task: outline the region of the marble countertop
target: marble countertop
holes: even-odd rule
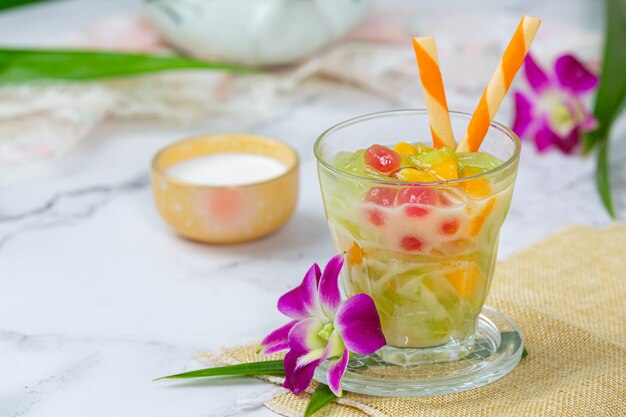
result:
[[[394,108],[392,103],[349,87],[320,83],[302,89],[289,108],[278,109],[245,124],[235,118],[214,118],[186,127],[135,122],[106,124],[60,166],[57,173],[37,182],[0,188],[0,417],[107,416],[183,416],[272,415],[262,407],[242,411],[236,406],[239,400],[260,397],[276,388],[252,379],[207,380],[177,383],[151,381],[155,377],[201,367],[194,354],[254,340],[285,321],[274,308],[277,297],[296,284],[313,261],[324,261],[333,253],[317,182],[312,146],[315,136],[332,124],[355,115]],[[234,246],[207,246],[186,241],[174,235],[156,214],[149,187],[148,164],[153,154],[168,142],[198,132],[230,131],[248,131],[280,138],[294,145],[301,155],[301,195],[296,214],[280,232],[258,242]],[[593,159],[569,158],[554,154],[539,157],[529,146],[523,153],[513,205],[501,235],[500,258],[527,246],[553,232],[573,224],[605,225],[610,222],[595,192]]]

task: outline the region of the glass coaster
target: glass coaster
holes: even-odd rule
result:
[[[344,391],[379,396],[401,397],[416,396],[433,396],[464,391],[482,386],[498,380],[509,373],[521,360],[523,349],[523,336],[517,325],[507,316],[488,306],[484,306],[478,322],[474,351],[462,359],[454,362],[443,362],[405,367],[384,363],[378,355],[356,355],[352,357],[342,381]],[[326,367],[324,362],[316,369],[314,378],[319,382],[326,383]]]

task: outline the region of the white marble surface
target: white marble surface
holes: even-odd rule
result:
[[[37,182],[0,189],[0,416],[54,417],[89,416],[178,416],[271,415],[263,407],[241,412],[236,406],[236,400],[257,397],[275,388],[254,380],[234,378],[177,383],[151,382],[154,377],[199,367],[194,354],[256,339],[285,321],[273,307],[278,296],[296,284],[312,261],[324,261],[333,253],[323,214],[311,148],[316,135],[331,124],[359,114],[393,108],[392,104],[352,88],[311,84],[298,93],[293,106],[278,109],[245,124],[235,119],[212,119],[186,128],[144,123],[108,124],[64,163],[56,174]],[[151,202],[147,170],[150,158],[159,148],[175,139],[200,131],[245,130],[281,138],[296,146],[302,158],[301,197],[295,216],[279,233],[255,243],[236,246],[206,246],[179,239],[159,219]],[[529,148],[523,154],[513,206],[501,236],[501,256],[505,256],[571,224],[604,225],[610,223],[596,195],[593,180],[594,161],[551,154],[540,158]],[[119,6],[121,2],[105,2],[92,9],[69,1],[90,19]],[[21,40],[28,43],[31,33],[19,28],[19,19],[40,14],[37,10],[1,18],[14,26]],[[59,22],[43,22],[43,27],[60,29]],[[2,41],[12,40],[4,25]]]

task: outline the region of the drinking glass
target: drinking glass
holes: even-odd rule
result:
[[[400,141],[429,143],[431,136],[426,110],[397,110],[366,115],[340,123],[326,130],[316,141],[314,150],[318,163],[318,174],[327,218],[336,251],[346,253],[346,262],[342,274],[342,285],[347,296],[365,292],[372,297],[378,310],[387,344],[377,354],[384,362],[403,366],[459,360],[473,351],[478,318],[488,293],[494,270],[500,229],[509,209],[520,155],[520,141],[511,130],[497,122],[491,124],[480,150],[499,159],[502,164],[488,171],[461,179],[426,183],[412,183],[365,178],[356,172],[344,172],[333,166],[333,160],[342,152],[353,152],[377,144],[391,146]],[[468,113],[451,112],[451,124],[456,137],[461,138],[471,117]]]

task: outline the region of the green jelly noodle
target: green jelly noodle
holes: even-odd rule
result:
[[[341,176],[325,168],[319,170],[326,211],[334,242],[338,250],[346,252],[346,265],[343,271],[343,283],[348,296],[358,293],[366,293],[372,296],[379,312],[388,344],[397,347],[434,347],[454,341],[465,340],[474,334],[476,320],[484,302],[493,272],[499,230],[510,206],[514,175],[500,176],[487,172],[503,163],[488,153],[455,153],[446,147],[436,150],[421,144],[411,144],[419,153],[391,155],[390,160],[394,169],[383,173],[367,162],[368,149],[338,153],[331,161],[332,167],[353,176]],[[395,173],[406,168],[418,170],[443,182],[425,185],[400,183]],[[457,178],[462,179],[446,185],[445,180]]]

